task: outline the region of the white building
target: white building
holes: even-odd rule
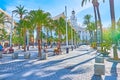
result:
[[[1,23],[0,28],[5,28],[5,29],[8,33],[9,35],[10,33],[12,21],[12,17],[5,12],[5,11],[0,8],[0,13],[3,13],[5,18],[4,19],[4,25],[2,25]]]
[[[70,21],[73,27],[77,32],[79,35],[80,39],[82,43],[86,43],[86,40],[88,42],[90,38],[89,32],[85,29],[87,28],[84,28],[79,25],[78,25],[76,16],[75,15],[75,11],[73,9],[72,14],[70,18]]]

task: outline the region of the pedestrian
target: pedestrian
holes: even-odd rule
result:
[[[1,43],[0,44],[0,51],[3,51],[3,47]]]

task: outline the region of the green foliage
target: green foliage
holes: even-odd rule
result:
[[[120,41],[120,31],[118,30],[113,30],[110,28],[108,28],[104,30],[103,33],[103,43],[101,45],[103,48],[102,52],[101,50],[102,54],[108,54],[108,49],[109,51],[113,43],[116,43],[117,45],[118,41],[119,39]]]
[[[27,12],[27,10],[23,8],[25,7],[21,5],[17,6],[16,5],[16,10],[13,11],[13,13],[16,13],[14,14],[19,15],[20,21],[23,17],[23,14],[24,16]]]
[[[0,40],[8,40],[9,36],[8,34],[7,36],[7,31],[3,28],[4,29],[0,29],[0,33],[1,31],[0,36]]]
[[[0,13],[0,24],[4,24],[5,17],[4,13]]]
[[[106,41],[107,42],[103,42],[101,45],[103,48],[101,52],[103,54],[109,54],[108,49],[109,51],[112,45],[111,43]]]
[[[97,42],[92,42],[91,45],[92,48],[96,49],[97,44],[95,43]]]
[[[24,38],[22,37],[17,36],[19,35],[13,35],[12,39],[13,41],[12,40],[13,44],[18,44],[18,43],[23,45],[24,43]]]

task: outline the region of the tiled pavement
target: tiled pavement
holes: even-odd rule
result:
[[[73,50],[75,51],[70,51],[70,53],[68,54],[59,55],[50,57],[46,60],[31,59],[29,60],[22,59],[12,60],[11,61],[6,63],[7,62],[1,62],[0,65],[0,80],[120,80],[120,67],[119,63],[114,63],[106,61],[105,60],[105,64],[106,70],[105,75],[99,76],[95,76],[94,73],[94,60],[97,55],[98,54],[95,54],[96,51],[91,49],[90,50],[88,46],[82,46],[77,49]]]

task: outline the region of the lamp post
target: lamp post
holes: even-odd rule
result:
[[[12,47],[12,31],[14,27],[14,23],[13,16],[14,11],[12,11],[12,17],[11,22],[12,20],[11,24],[10,33],[10,47]]]
[[[28,29],[26,33],[27,37],[27,50],[29,50],[29,31]]]
[[[65,10],[66,22],[66,53],[69,53],[68,42],[68,34],[67,30],[68,32],[67,25],[67,7],[65,5]]]
[[[71,26],[71,47],[73,51],[73,30]]]

